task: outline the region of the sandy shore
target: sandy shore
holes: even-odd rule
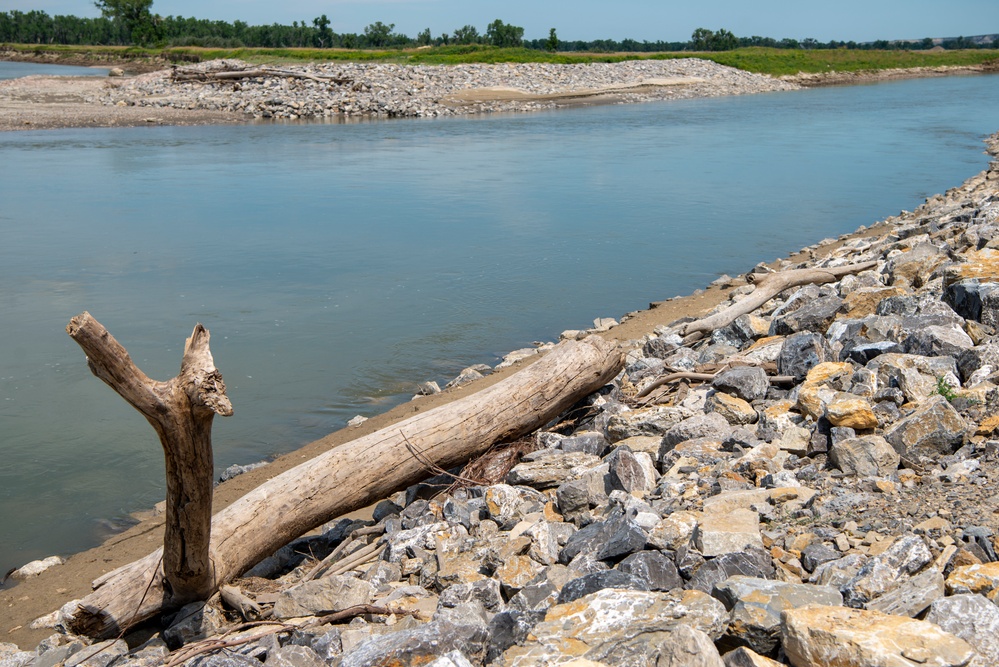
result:
[[[212,111],[167,108],[153,110],[140,107],[102,105],[96,101],[97,94],[108,85],[108,80],[97,77],[32,76],[0,81],[0,131],[95,127],[125,127],[149,125],[196,125],[234,123],[246,120],[240,114]]]

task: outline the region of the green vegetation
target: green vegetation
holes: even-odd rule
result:
[[[218,48],[184,47],[147,48],[133,47],[92,47],[49,45],[16,45],[6,44],[6,48],[29,54],[47,54],[67,61],[88,59],[99,60],[108,58],[125,59],[161,58],[172,62],[196,62],[219,58],[237,58],[253,63],[275,63],[342,61],[377,61],[416,64],[507,63],[541,62],[562,64],[604,62],[619,62],[627,60],[699,57],[751,72],[779,76],[799,73],[844,72],[898,68],[981,65],[990,63],[999,68],[999,50],[940,51],[936,52],[823,50],[792,50],[752,47],[720,52],[692,52],[645,54],[605,53],[576,53],[540,51],[526,48],[501,48],[479,44],[460,44],[414,49],[387,48],[358,50],[315,48]]]
[[[952,385],[944,376],[940,376],[937,380],[936,389],[936,393],[944,397],[949,402],[953,402],[959,395]]]

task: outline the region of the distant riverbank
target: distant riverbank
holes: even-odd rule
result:
[[[280,66],[259,66],[237,60],[216,60],[184,66],[173,65],[161,55],[111,51],[75,52],[27,51],[10,48],[0,51],[0,60],[119,68],[127,76],[87,81],[69,77],[31,77],[0,83],[0,130],[236,123],[254,120],[333,120],[363,117],[434,117],[478,113],[540,110],[582,105],[643,102],[793,90],[797,88],[988,72],[996,69],[990,64],[806,73],[778,77],[752,73],[699,58],[653,59],[568,64],[522,63],[439,65],[340,61]]]

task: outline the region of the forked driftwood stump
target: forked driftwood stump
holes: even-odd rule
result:
[[[522,370],[481,391],[414,416],[330,450],[267,481],[220,512],[211,521],[211,550],[215,590],[292,540],[338,516],[365,507],[434,474],[433,466],[449,469],[487,451],[494,443],[509,442],[541,427],[580,400],[613,379],[623,365],[623,355],[617,344],[592,336],[581,341],[566,342]],[[159,551],[97,579],[93,593],[62,608],[64,624],[73,633],[103,638],[112,637],[176,604],[162,587],[161,555]]]
[[[220,373],[215,367],[209,348],[209,332],[199,322],[187,340],[179,374],[173,379],[163,382],[152,380],[133,363],[125,348],[86,311],[70,320],[66,330],[86,353],[90,370],[119,394],[145,417],[157,432],[164,450],[167,490],[163,560],[164,596],[174,605],[207,598],[216,589],[210,550],[213,462],[211,431],[214,414],[228,416],[234,413]]]

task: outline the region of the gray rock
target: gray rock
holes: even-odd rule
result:
[[[390,664],[396,667],[416,667],[427,664],[440,655],[456,650],[471,658],[481,660],[484,655],[488,639],[487,628],[475,624],[457,625],[444,620],[436,620],[418,627],[377,636],[362,642],[353,650],[343,656],[339,667],[373,667]]]
[[[921,327],[913,332],[903,341],[902,345],[906,353],[930,357],[939,356],[949,356],[956,357],[966,350],[974,346],[974,342],[963,329],[957,326],[931,326]]]
[[[844,353],[846,357],[858,364],[865,365],[879,355],[891,353],[902,353],[905,351],[901,344],[894,341],[880,341],[878,342],[861,342],[858,344],[852,344],[844,343]]]
[[[610,442],[606,439],[602,433],[594,432],[584,432],[565,438],[560,441],[559,446],[563,451],[570,452],[577,452],[594,455],[599,457],[604,455],[610,447]]]
[[[185,667],[262,667],[263,663],[255,658],[237,653],[218,653],[209,655],[197,657],[185,663]]]
[[[716,389],[733,395],[746,401],[751,402],[765,397],[770,384],[767,374],[763,368],[745,366],[724,370],[717,374],[711,384]]]
[[[982,282],[978,279],[959,280],[944,287],[943,300],[954,309],[957,314],[966,319],[973,320],[994,326],[999,322],[999,283],[991,282]]]
[[[127,654],[129,650],[127,643],[121,639],[99,642],[84,648],[75,653],[64,662],[64,667],[106,667],[118,658]]]
[[[771,335],[789,335],[801,332],[824,333],[839,311],[843,304],[843,299],[837,296],[823,296],[809,301],[793,312],[783,315],[774,317],[771,326]]]
[[[943,396],[934,396],[926,401],[914,412],[900,420],[885,433],[885,439],[902,455],[910,458],[921,456],[937,457],[951,453],[959,448],[968,429],[968,425],[960,415]]]
[[[914,536],[906,536],[897,539],[886,551],[870,559],[864,564],[853,578],[841,587],[844,597],[844,601],[848,606],[860,608],[875,599],[897,588],[932,561],[932,555],[922,538]]]
[[[658,646],[658,654],[654,663],[655,667],[726,667],[712,639],[701,630],[681,624]]]
[[[746,646],[761,654],[772,654],[780,642],[780,620],[782,611],[810,605],[824,605],[833,606],[842,604],[842,595],[834,587],[787,583],[745,576],[733,576],[719,583],[714,587],[712,595],[721,601],[731,613],[728,636],[740,645]]]
[[[898,452],[881,436],[873,435],[868,435],[860,437],[834,442],[829,452],[831,461],[844,473],[861,477],[873,477],[891,475],[898,467],[900,459]]]
[[[826,585],[840,589],[856,576],[868,559],[864,554],[849,554],[836,560],[820,564],[808,579],[811,584]]]
[[[931,606],[924,620],[939,626],[944,630],[971,644],[983,659],[983,665],[999,665],[999,608],[985,597],[977,594],[959,594],[936,600]]]
[[[503,606],[503,600],[500,589],[500,582],[493,578],[486,578],[474,582],[453,584],[441,592],[438,601],[439,606],[452,608],[473,601],[480,603],[485,609],[495,612],[501,610]]]
[[[636,436],[664,435],[672,428],[685,419],[694,415],[691,411],[681,407],[655,407],[626,412],[612,416],[608,421],[607,430],[611,442],[615,442]]]
[[[562,664],[569,655],[592,661],[625,667],[643,667],[654,665],[659,645],[682,625],[698,628],[714,640],[721,636],[727,622],[727,613],[722,604],[705,594],[695,591],[650,592],[612,589],[603,589],[567,604],[551,607],[544,620],[533,626],[523,646],[515,646],[504,652],[501,665],[529,665]]]
[[[958,366],[962,381],[966,383],[975,375],[988,375],[999,371],[999,342],[990,340],[986,343],[963,351],[958,358]]]
[[[226,625],[223,614],[216,608],[203,602],[195,602],[182,607],[174,617],[169,627],[163,631],[163,637],[169,647],[175,649],[192,641],[200,640],[213,635]]]
[[[682,442],[699,438],[713,438],[722,440],[732,432],[733,428],[720,414],[712,413],[701,413],[688,418],[669,429],[664,435],[660,450],[660,460],[678,444]]]
[[[782,375],[789,375],[799,378],[803,378],[811,368],[820,363],[835,360],[831,347],[824,337],[818,334],[802,332],[789,336],[783,343],[778,359],[778,373]]]
[[[567,564],[582,553],[592,554],[597,560],[613,559],[643,550],[648,540],[645,532],[631,520],[622,516],[592,523],[570,536],[559,556],[559,563]]]
[[[772,579],[775,575],[775,570],[770,554],[758,547],[751,547],[740,553],[730,553],[708,560],[695,571],[687,587],[707,593],[711,593],[716,585],[731,577],[739,575],[763,579]]]
[[[637,454],[633,452],[626,446],[619,446],[605,460],[609,467],[608,484],[611,490],[621,490],[627,493],[639,492],[643,495],[652,491],[656,486],[657,477],[654,465],[648,454],[642,453]]]
[[[268,654],[264,664],[268,667],[326,667],[326,662],[310,647],[298,645],[289,645],[280,647]]]
[[[802,550],[801,562],[806,571],[810,573],[814,572],[819,566],[840,559],[840,554],[837,550],[825,545],[820,542],[812,542]]]
[[[311,615],[317,612],[334,612],[358,605],[369,604],[375,595],[376,589],[371,583],[354,577],[333,575],[309,581],[279,592],[273,610],[273,617],[278,618],[292,618]]]
[[[544,619],[545,613],[541,611],[526,611],[512,610],[498,613],[491,619],[488,628],[489,639],[486,654],[486,664],[490,664],[509,648],[516,645],[522,645],[527,638],[530,631],[536,624]]]
[[[517,464],[508,474],[506,480],[508,484],[527,486],[538,489],[553,488],[578,477],[581,473],[600,464],[600,458],[596,455],[580,452],[572,452],[555,449],[536,452],[534,456]]]
[[[585,575],[567,582],[560,591],[557,600],[557,604],[565,604],[601,590],[608,588],[647,591],[651,589],[648,583],[639,577],[619,570],[606,570]]]
[[[638,578],[647,584],[647,590],[666,591],[683,587],[683,581],[674,563],[660,551],[641,551],[633,554],[624,559],[616,568],[620,571]]]
[[[865,608],[878,611],[897,616],[915,617],[921,614],[934,602],[944,597],[945,591],[945,584],[943,574],[933,566],[904,580],[901,584],[878,597],[866,603]]]

